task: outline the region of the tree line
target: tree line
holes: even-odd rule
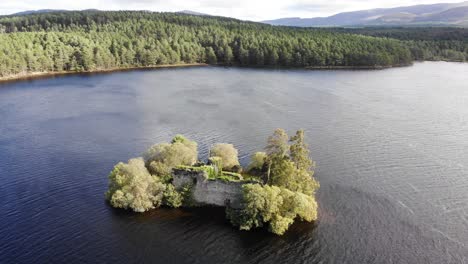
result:
[[[334,32],[355,34],[386,38],[397,39],[403,42],[410,50],[413,59],[418,60],[435,60],[458,61],[462,62],[468,60],[468,28],[426,27],[415,27],[411,28],[399,27],[392,28],[384,27],[372,27],[368,28],[334,28],[329,30]]]
[[[89,71],[119,68],[191,63],[200,63],[247,66],[298,67],[321,66],[386,66],[408,64],[413,60],[410,48],[398,40],[352,34],[319,29],[315,30],[272,26],[227,18],[138,11],[121,11],[115,12],[86,11],[82,12],[66,12],[0,17],[0,77],[31,72],[58,71]]]

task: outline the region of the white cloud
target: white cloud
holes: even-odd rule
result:
[[[326,16],[341,12],[374,8],[403,6],[419,4],[429,4],[439,2],[443,0],[200,0],[196,1],[178,0],[91,0],[69,1],[43,0],[0,0],[0,14],[8,14],[26,10],[49,9],[61,9],[74,10],[89,9],[93,8],[103,10],[136,10],[169,11],[191,10],[214,15],[234,17],[239,19],[256,20],[261,20],[278,18],[283,17],[305,17]]]

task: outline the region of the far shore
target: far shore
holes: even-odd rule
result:
[[[208,64],[200,63],[188,63],[184,64],[171,64],[163,65],[147,66],[127,67],[117,68],[103,69],[99,69],[88,71],[70,71],[48,72],[29,72],[8,76],[0,77],[0,83],[7,82],[12,82],[24,80],[28,80],[46,78],[56,76],[68,75],[77,74],[85,74],[121,72],[127,71],[147,69],[175,68],[193,67],[208,66]]]
[[[381,70],[393,68],[406,67],[411,66],[414,64],[412,63],[408,64],[403,64],[384,66],[379,65],[369,66],[311,66],[305,67],[305,69],[314,70]]]
[[[47,78],[57,76],[77,74],[92,74],[120,72],[136,70],[153,69],[176,68],[196,67],[207,66],[227,66],[227,65],[217,64],[212,65],[203,63],[184,63],[180,64],[170,64],[164,65],[144,66],[128,67],[104,69],[99,69],[88,71],[71,71],[49,72],[27,72],[8,76],[0,77],[0,83],[12,82],[24,80],[29,80]],[[405,67],[413,65],[411,64],[406,64],[404,65],[378,66],[379,65],[373,66],[312,66],[295,68],[291,67],[280,67],[258,66],[250,66],[228,65],[232,67],[253,68],[278,69],[289,69],[322,70],[380,70],[398,67]]]

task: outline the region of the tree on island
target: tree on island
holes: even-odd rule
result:
[[[253,228],[262,227],[267,224],[270,232],[280,235],[284,234],[296,218],[310,222],[317,219],[317,210],[318,206],[313,196],[307,195],[300,192],[294,192],[285,188],[271,185],[250,184],[246,184],[243,189],[244,207],[241,212],[234,212],[228,209],[227,214],[233,224],[238,226],[242,230],[249,230]]]
[[[318,187],[316,182],[312,177],[314,173],[313,169],[316,164],[310,158],[310,153],[304,139],[304,131],[302,130],[297,131],[295,136],[290,139],[283,129],[277,129],[272,136],[269,137],[267,142],[265,163],[267,164],[266,172],[264,173],[266,184],[280,186],[295,191],[300,191],[306,194],[312,195]],[[292,145],[288,144],[292,141]]]
[[[180,207],[182,204],[182,194],[178,192],[170,182],[172,169],[180,165],[193,165],[197,160],[198,154],[196,142],[190,140],[180,135],[176,135],[170,143],[163,143],[154,145],[143,154],[143,158],[130,159],[127,164],[121,162],[116,165],[109,176],[109,188],[106,194],[106,199],[110,202],[113,207],[127,209],[131,209],[136,212],[144,212],[159,207],[163,204],[172,207]]]
[[[106,193],[106,198],[110,201],[111,205],[117,208],[130,209],[136,212],[144,212],[158,207],[162,204],[163,194],[166,189],[166,187],[157,176],[151,175],[145,166],[143,159],[138,158],[129,160],[127,164],[121,162],[115,166],[109,176],[109,189]]]
[[[151,173],[168,180],[171,176],[172,169],[180,165],[184,165],[191,166],[197,161],[198,157],[197,143],[188,139],[181,135],[176,135],[170,143],[162,143],[154,145],[143,154],[143,157]]]
[[[243,230],[247,230],[267,224],[271,232],[281,235],[287,230],[297,217],[305,221],[312,221],[317,219],[317,203],[315,199],[315,193],[319,186],[318,182],[313,177],[313,168],[315,164],[309,156],[309,151],[304,138],[304,130],[299,130],[290,140],[284,129],[277,129],[268,139],[265,154],[259,153],[254,154],[250,168],[262,171],[267,184],[246,184],[243,189],[244,207],[239,213],[228,208],[227,214],[233,224],[238,226]],[[290,146],[288,142],[293,142]]]
[[[210,150],[210,157],[217,157],[221,158],[223,166],[222,167],[223,169],[230,170],[235,166],[239,166],[240,164],[238,158],[238,150],[231,144],[222,143],[218,143],[213,146]]]
[[[251,160],[250,163],[247,168],[247,171],[254,174],[254,175],[258,175],[261,174],[266,161],[267,155],[265,152],[256,152],[251,156]]]

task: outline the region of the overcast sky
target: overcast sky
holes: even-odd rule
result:
[[[0,14],[9,14],[26,10],[49,9],[59,9],[76,10],[89,9],[112,10],[136,10],[169,11],[191,10],[214,15],[233,17],[241,19],[257,21],[285,17],[307,17],[326,16],[341,12],[366,9],[402,6],[421,4],[428,4],[442,2],[462,2],[456,0],[452,1],[442,0],[78,0],[74,1],[52,0],[0,0]]]

